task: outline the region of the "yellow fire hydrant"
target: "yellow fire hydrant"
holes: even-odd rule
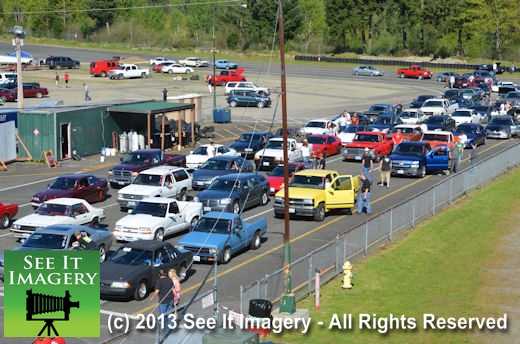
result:
[[[350,289],[353,287],[351,283],[351,279],[353,278],[352,269],[352,265],[348,260],[344,263],[343,268],[343,272],[344,276],[343,279],[343,283],[342,288],[346,289]]]

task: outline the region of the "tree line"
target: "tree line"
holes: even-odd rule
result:
[[[402,56],[410,55],[491,59],[517,61],[520,43],[520,6],[513,0],[283,0],[285,49],[287,53],[308,54],[351,54]],[[278,38],[278,0],[67,0],[3,0],[0,5],[0,21],[4,29],[21,24],[29,36],[74,39],[98,43],[111,43],[124,44],[130,47],[143,47],[186,50],[211,50],[214,34],[217,48],[244,52],[276,49]]]

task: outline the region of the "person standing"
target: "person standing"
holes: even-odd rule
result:
[[[346,115],[347,111],[344,111],[341,115],[339,119],[338,118],[339,131],[340,133],[345,131],[346,129]]]
[[[454,75],[450,75],[449,80],[450,88],[453,89],[454,87],[455,80],[455,76]]]
[[[167,274],[162,268],[159,272],[159,278],[155,285],[155,290],[151,296],[149,300],[152,302],[157,295],[159,298],[159,303],[158,305],[159,313],[164,316],[164,325],[171,323],[169,315],[173,312],[173,295],[172,290],[174,290],[174,286],[171,278],[167,278]],[[163,333],[168,332],[168,326],[163,327]]]
[[[213,90],[212,78],[211,75],[208,79],[208,85],[209,93],[212,94]]]
[[[69,74],[67,73],[65,73],[64,76],[65,87],[68,88],[69,86]]]
[[[476,175],[477,173],[476,167],[477,159],[478,154],[477,147],[473,142],[471,146],[472,148],[472,150],[470,154],[471,170],[470,174],[472,175]]]
[[[457,149],[457,156],[455,165],[454,172],[457,172],[459,169],[460,171],[460,164],[463,156],[464,148],[465,143],[459,138],[459,139],[456,145]]]
[[[398,116],[402,113],[403,107],[399,100],[396,105],[395,115],[396,114]]]
[[[392,135],[392,138],[394,150],[402,141],[403,139],[403,137],[401,129],[398,129],[397,132]]]
[[[173,296],[173,303],[175,319],[177,319],[177,309],[180,298],[181,292],[180,280],[175,269],[170,269],[168,272],[168,277],[172,280],[173,286],[172,292]]]
[[[211,141],[210,144],[207,149],[207,154],[209,158],[216,156],[216,152],[215,143],[214,141]]]
[[[365,174],[366,178],[370,184],[372,183],[372,179],[370,177],[369,173],[373,168],[373,159],[370,153],[369,148],[365,148],[363,156],[361,161],[363,168],[363,173]]]
[[[359,117],[356,112],[355,112],[351,118],[351,125],[359,125]]]
[[[390,181],[390,177],[392,166],[392,162],[388,155],[388,153],[386,153],[379,163],[379,167],[381,179],[380,183],[378,183],[378,186],[385,186],[389,189]]]
[[[55,76],[55,80],[56,88],[59,88],[59,80],[60,78],[58,72],[56,72]]]
[[[165,87],[162,92],[163,100],[165,102],[167,101],[168,93],[167,89]]]
[[[302,158],[303,162],[308,163],[310,159],[311,152],[311,148],[309,144],[308,143],[307,139],[304,139],[302,145],[302,146],[300,149],[302,153]]]
[[[83,83],[85,98],[86,102],[87,101],[91,100],[91,98],[89,94],[89,89],[87,84],[85,83]]]
[[[360,177],[361,181],[360,191],[358,197],[358,215],[362,214],[363,210],[363,204],[365,204],[367,214],[371,214],[370,197],[370,183],[365,173],[361,173]]]

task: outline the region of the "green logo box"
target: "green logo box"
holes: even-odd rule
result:
[[[4,337],[100,337],[100,260],[98,251],[74,251],[5,251],[4,268]]]

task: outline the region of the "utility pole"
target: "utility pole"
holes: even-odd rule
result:
[[[13,26],[13,30],[15,37],[13,40],[13,44],[16,48],[17,64],[17,91],[18,109],[22,111],[24,106],[23,85],[22,69],[21,56],[21,46],[23,46],[23,39],[25,36],[25,32],[23,31],[23,27],[19,26]]]

